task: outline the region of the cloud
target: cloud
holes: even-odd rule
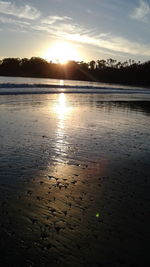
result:
[[[92,37],[87,35],[84,35],[76,34],[74,35],[68,35],[67,38],[69,40],[75,41],[86,44],[93,45],[93,46],[105,49],[107,49],[110,51],[128,54],[133,55],[137,55],[150,56],[150,45],[140,44],[137,43],[118,36],[108,36],[104,38],[103,35],[101,37],[97,36]]]
[[[150,6],[147,1],[141,0],[139,2],[139,6],[134,9],[130,15],[131,18],[134,19],[145,22],[147,21],[148,15],[150,15]]]
[[[17,7],[15,3],[13,3],[6,1],[0,1],[0,13],[8,15],[12,15],[17,17],[22,18],[33,20],[39,18],[41,14],[40,13],[37,9],[30,5],[26,4],[27,5],[18,6]]]
[[[57,22],[63,21],[72,20],[72,18],[67,16],[49,16],[47,17],[41,21],[42,23],[46,24],[51,25]]]
[[[0,16],[0,22],[4,24],[13,24],[21,26],[22,25],[27,26],[31,24],[29,22],[16,19],[14,19],[4,16]]]
[[[72,22],[73,23],[67,23],[64,18],[64,22],[63,19],[59,19],[56,24],[47,24],[42,22],[42,23],[38,25],[34,25],[33,24],[32,29],[41,31],[45,32],[44,31],[54,36],[59,38],[63,38],[68,39],[66,38],[71,38],[71,36],[75,36],[79,35],[82,36],[83,34],[88,35],[90,34],[92,37],[93,32],[93,29],[88,30],[81,26]],[[72,20],[70,17],[69,19]],[[67,17],[63,17],[65,18]],[[68,19],[68,17],[66,18]]]
[[[14,3],[8,2],[0,1],[0,13],[6,14],[0,17],[0,23],[11,24],[14,31],[18,26],[18,29],[25,31],[37,31],[47,35],[54,38],[66,40],[71,41],[79,45],[87,45],[91,46],[95,49],[103,50],[105,52],[117,54],[119,53],[123,55],[134,56],[150,56],[150,44],[139,43],[131,40],[126,39],[120,36],[112,35],[114,34],[102,32],[100,34],[95,28],[88,29],[74,22],[72,18],[67,16],[58,16],[60,15],[49,16],[40,20],[34,20],[40,16],[40,13],[34,8],[28,5],[17,7]],[[140,4],[142,8],[139,7],[132,12],[132,17],[142,19],[145,14],[149,14],[150,10],[150,7],[146,9],[146,12],[142,11],[144,1],[140,0]],[[33,20],[31,21],[25,21],[20,18]],[[9,15],[17,16],[16,18],[12,17],[8,16]],[[14,25],[14,30],[13,26]]]
[[[98,33],[93,29],[87,29],[77,24],[69,23],[65,23],[60,20],[57,24],[53,25],[54,24],[48,25],[44,24],[31,26],[35,30],[40,31],[48,33],[51,37],[53,37],[66,40],[75,42],[75,43],[84,45],[84,44],[93,46],[96,49],[103,49],[106,51],[113,53],[121,53],[125,55],[132,56],[140,55],[141,56],[150,56],[150,44],[139,43],[131,40],[126,39],[120,36],[115,36],[110,33]]]

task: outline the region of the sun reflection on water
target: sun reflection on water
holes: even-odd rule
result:
[[[64,80],[60,80],[59,83],[62,87],[64,84]]]
[[[63,93],[62,93],[58,95],[58,98],[55,104],[54,108],[54,112],[56,115],[58,120],[56,136],[56,143],[55,148],[57,153],[59,154],[57,158],[57,161],[61,162],[64,161],[64,157],[65,159],[67,155],[68,145],[69,145],[67,139],[67,126],[69,123],[69,116],[73,108],[72,107],[67,100],[66,95]]]
[[[66,96],[64,93],[60,93],[62,94],[59,94],[58,99],[54,107],[54,113],[58,115],[58,119],[60,119],[60,122],[64,121],[66,119],[66,115],[71,112],[72,108],[67,101]]]

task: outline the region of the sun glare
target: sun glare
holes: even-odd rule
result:
[[[70,112],[72,109],[72,108],[68,103],[66,99],[66,95],[64,93],[60,93],[62,94],[59,94],[59,96],[57,100],[57,102],[54,107],[54,111],[56,115],[57,114],[59,118],[59,119],[63,120],[65,118],[66,114]]]
[[[62,64],[64,64],[68,62],[66,61],[72,60],[79,61],[79,53],[76,48],[72,43],[66,42],[57,42],[50,47],[49,47],[47,51],[45,51],[43,57],[48,61],[58,62]]]

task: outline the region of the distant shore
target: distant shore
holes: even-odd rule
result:
[[[0,61],[0,76],[4,76],[38,78],[47,78],[56,79],[71,80],[88,81],[110,83],[117,84],[121,84],[125,85],[150,87],[150,61],[143,63],[131,63],[131,61],[122,63],[115,63],[117,62],[110,59],[106,61],[100,60],[96,61],[92,61],[88,63],[82,62],[70,61],[66,64],[62,64],[58,63],[48,62],[43,59],[34,57],[30,59],[6,58]]]

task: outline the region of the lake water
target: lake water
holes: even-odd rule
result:
[[[87,267],[104,266],[148,266],[150,262],[149,251],[149,244],[150,232],[149,228],[150,184],[149,174],[150,170],[149,164],[150,154],[150,98],[149,89],[95,83],[42,79],[16,78],[0,77],[0,199],[1,203],[0,210],[0,238],[1,266],[53,266],[76,267],[83,266]]]

